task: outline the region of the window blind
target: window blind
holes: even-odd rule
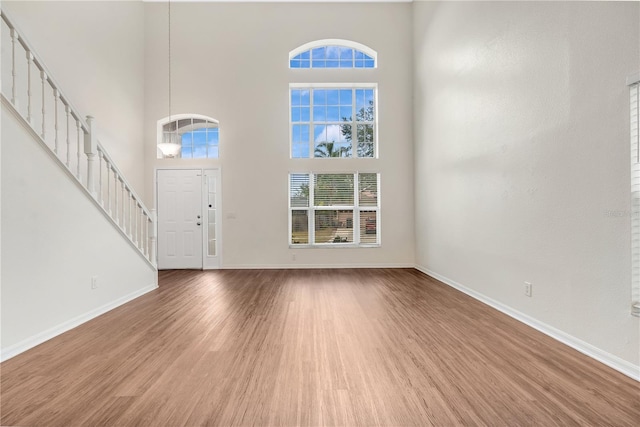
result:
[[[380,175],[375,173],[293,173],[289,175],[289,218],[290,244],[313,246],[321,245],[366,246],[380,246],[380,210],[379,189]]]
[[[314,177],[314,206],[324,206],[328,207],[339,206],[354,206],[354,174],[316,174]]]
[[[309,206],[309,174],[290,174],[290,205],[292,208],[296,207],[300,208]]]

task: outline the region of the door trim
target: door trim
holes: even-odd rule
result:
[[[222,269],[222,221],[221,178],[222,174],[220,168],[202,168],[202,177],[203,181],[202,188],[202,212],[203,226],[206,219],[207,223],[207,228],[203,227],[203,237],[202,241],[203,245],[202,253],[203,261],[203,270],[207,270]],[[217,267],[212,267],[207,265],[208,251],[208,216],[207,207],[208,197],[206,185],[206,171],[213,171],[216,175],[216,206],[215,210],[216,220],[216,249],[217,247],[216,257],[218,258]]]

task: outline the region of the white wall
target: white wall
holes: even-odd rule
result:
[[[117,230],[78,186],[50,157],[3,104],[2,108],[1,221],[2,294],[1,299],[1,350],[3,359],[32,346],[86,320],[91,317],[156,287],[156,272]],[[98,289],[91,290],[91,276],[98,276]]]
[[[145,100],[146,192],[148,200],[152,202],[154,168],[192,165],[222,168],[223,246],[223,267],[265,267],[414,265],[412,138],[411,4],[308,4],[274,3],[270,4],[176,3],[172,5],[173,81],[173,114],[198,113],[220,120],[221,161],[156,160],[156,121],[168,115],[167,58],[167,5],[163,3],[145,3]],[[347,170],[351,168],[381,172],[382,226],[382,247],[371,249],[288,249],[288,173],[298,171]],[[306,81],[333,82],[379,82],[380,159],[347,159],[333,163],[325,159],[289,160],[288,83]],[[377,51],[380,65],[378,70],[288,70],[288,52],[306,42],[326,38],[349,39],[369,46]],[[298,261],[291,261],[294,252]]]
[[[640,63],[639,4],[630,2],[476,2],[467,3],[414,3],[415,97],[415,162],[417,265],[584,342],[634,365],[640,365],[639,319],[631,316],[630,217],[607,217],[606,211],[630,212],[629,163],[629,104],[625,76],[637,71]],[[524,281],[533,282],[533,298],[524,296]]]
[[[82,115],[91,115],[95,117],[99,139],[138,194],[142,197],[144,176],[143,140],[144,76],[144,9],[142,1],[5,1],[2,5],[42,59],[64,92]]]

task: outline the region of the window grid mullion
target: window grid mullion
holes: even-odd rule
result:
[[[204,141],[206,157],[209,158],[209,135],[208,122],[205,121],[205,133],[204,131],[205,141]]]
[[[380,211],[376,209],[376,244],[379,245],[380,243]]]
[[[352,118],[351,122],[352,150],[353,156],[354,158],[358,157],[357,148],[357,141],[358,137],[357,132],[357,121],[356,117],[357,109],[356,88],[352,88]],[[354,59],[355,62],[355,56]]]
[[[191,138],[191,158],[194,158],[195,144],[195,136],[193,130],[190,132]],[[190,127],[193,128],[193,125]]]
[[[308,218],[309,240],[309,244],[314,246],[315,242],[315,182],[315,178],[314,173],[309,173],[309,213]]]
[[[194,157],[195,145],[193,129],[194,130],[193,122],[193,118],[188,119],[190,120],[191,138],[191,157],[192,159]]]
[[[310,154],[309,158],[315,158],[315,147],[314,143],[315,137],[315,128],[314,105],[313,101],[314,99],[314,89],[310,87],[309,91],[309,95],[310,99],[309,104],[310,111],[309,112],[309,120],[310,118],[309,127],[309,142],[308,140]]]
[[[376,175],[376,244],[379,245],[381,244],[381,235],[380,231],[381,229],[380,225],[381,225],[380,211],[381,197],[380,199],[381,189],[381,177],[378,172]],[[374,144],[374,150],[376,150],[373,154],[377,154],[377,148]],[[376,112],[374,110],[374,115]],[[376,98],[377,100],[377,93]]]
[[[288,215],[289,227],[289,231],[288,235],[289,245],[293,244],[294,241],[293,236],[293,210],[291,207],[291,202],[289,201],[289,211]],[[289,200],[291,199],[291,185],[289,185]]]
[[[360,225],[359,202],[359,183],[358,174],[357,172],[353,174],[354,190],[354,197],[353,218],[352,222],[353,232],[353,243],[359,245],[360,243]]]
[[[381,244],[381,229],[380,225],[381,225],[380,211],[379,209],[381,204],[381,200],[380,196],[381,192],[381,178],[379,172],[376,176],[376,244],[379,245]],[[374,154],[377,154],[377,147],[378,146],[374,145]],[[374,95],[374,99],[378,100],[377,99],[377,91]],[[375,115],[377,112],[377,103],[376,106],[376,111],[373,111]],[[374,130],[374,136],[375,134],[375,128]]]
[[[288,95],[289,97],[289,121],[290,143],[290,150],[289,154],[290,158],[293,158],[294,146],[294,133],[293,126],[294,126],[292,114],[293,108],[292,95],[294,90],[290,86]]]

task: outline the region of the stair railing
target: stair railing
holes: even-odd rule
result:
[[[69,175],[75,179],[107,217],[152,266],[156,268],[156,210],[149,211],[118,168],[105,148],[96,137],[94,118],[90,116],[83,119],[24,36],[18,30],[5,11],[1,10],[2,34],[9,33],[8,49],[2,37],[3,62],[5,58],[5,51],[10,54],[10,78],[2,78],[2,103],[11,106],[16,114],[28,125],[36,138],[53,156]]]

